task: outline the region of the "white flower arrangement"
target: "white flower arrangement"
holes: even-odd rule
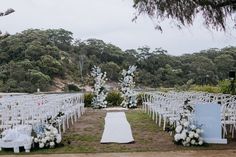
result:
[[[34,146],[38,146],[40,148],[53,148],[62,141],[62,137],[57,128],[58,127],[61,120],[62,116],[64,116],[64,113],[60,112],[59,112],[57,116],[53,118],[51,117],[48,118],[45,122],[45,124],[42,124],[40,123],[34,126],[34,130],[33,128],[35,134],[32,138],[34,143]]]
[[[40,134],[39,135],[38,133],[36,137],[33,137],[34,144],[38,144],[39,148],[54,148],[56,144],[59,144],[61,142],[62,138],[60,134],[58,132],[57,128],[56,128],[51,125],[45,125],[44,132]]]
[[[196,124],[191,123],[192,119],[192,114],[194,110],[190,103],[189,105],[189,100],[187,99],[184,103],[183,109],[183,113],[179,116],[181,117],[179,123],[178,121],[175,130],[174,141],[176,144],[180,144],[184,146],[200,146],[204,144],[203,138],[201,137],[201,133],[203,133],[203,131],[201,128],[201,127],[194,125]]]
[[[123,80],[121,80],[121,89],[123,98],[124,98],[121,104],[121,106],[128,108],[132,108],[137,106],[136,94],[135,93],[133,89],[135,85],[135,82],[133,81],[134,73],[137,67],[135,66],[130,66],[128,70],[129,71],[123,70],[122,72]]]
[[[203,131],[202,129],[193,124],[191,124],[185,119],[183,119],[179,121],[175,129],[176,134],[174,136],[174,140],[176,144],[182,144],[184,146],[202,146],[204,142],[202,137],[201,139],[201,134]]]
[[[95,83],[94,86],[94,96],[92,102],[93,109],[94,108],[105,108],[107,104],[107,101],[105,100],[107,95],[107,90],[106,92],[105,84],[107,80],[106,76],[106,72],[102,73],[100,68],[96,66],[95,65],[92,69],[91,74],[94,78]]]

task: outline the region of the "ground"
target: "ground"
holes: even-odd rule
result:
[[[63,139],[62,144],[58,147],[54,149],[46,149],[36,150],[32,149],[32,154],[57,153],[63,153],[67,154],[76,153],[100,153],[123,152],[150,152],[159,152],[157,153],[164,152],[180,152],[193,152],[196,150],[202,150],[203,152],[206,150],[228,150],[228,151],[236,149],[236,140],[229,140],[229,144],[225,145],[209,145],[201,147],[186,147],[175,145],[172,141],[173,137],[166,132],[159,128],[149,116],[140,109],[126,111],[127,118],[130,123],[135,141],[134,143],[128,144],[100,144],[101,139],[104,127],[104,118],[106,114],[106,111],[100,110],[87,109],[86,113],[72,126],[63,135]],[[0,152],[3,154],[12,154],[12,150],[7,150]]]

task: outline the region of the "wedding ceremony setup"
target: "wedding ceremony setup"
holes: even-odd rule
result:
[[[87,112],[103,114],[102,124],[100,140],[97,144],[101,143],[105,147],[111,144],[132,145],[136,143],[136,139],[133,135],[133,131],[145,129],[145,126],[133,129],[130,123],[130,113],[143,112],[145,117],[149,115],[150,123],[161,130],[153,132],[154,134],[160,132],[169,136],[168,138],[172,139],[174,144],[186,147],[195,146],[199,146],[203,147],[207,144],[228,144],[228,138],[234,138],[236,127],[236,110],[235,106],[236,102],[236,96],[228,94],[215,94],[203,92],[174,92],[176,91],[162,92],[158,91],[140,92],[135,91],[135,83],[134,81],[136,66],[129,66],[128,70],[122,70],[122,78],[119,83],[122,100],[119,105],[121,107],[109,107],[109,100],[107,100],[109,90],[106,85],[106,72],[102,72],[101,67],[93,66],[91,74],[94,80],[94,88],[93,93],[94,95],[91,99],[91,105],[92,109],[85,110],[85,93],[43,94],[44,93],[28,94],[3,95],[0,100],[0,127],[1,131],[0,150],[12,148],[15,154],[20,152],[20,148],[24,148],[25,152],[29,153],[31,149],[56,149],[66,137],[70,135],[71,128],[84,125],[80,120],[87,116]],[[140,106],[137,105],[139,100],[141,102]],[[67,141],[68,145],[72,142]]]

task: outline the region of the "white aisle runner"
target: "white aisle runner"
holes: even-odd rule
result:
[[[104,131],[102,136],[101,143],[130,143],[134,141],[130,125],[127,120],[124,112],[108,112],[105,118],[105,122]]]

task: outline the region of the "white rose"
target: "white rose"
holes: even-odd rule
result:
[[[182,129],[182,126],[180,125],[176,127],[175,131],[178,133],[180,133]]]
[[[177,143],[180,139],[180,134],[175,134],[174,138]]]
[[[198,144],[201,145],[203,144],[203,141],[201,139]]]
[[[58,134],[58,130],[55,128],[54,127],[53,132],[55,135]]]
[[[190,138],[193,138],[194,134],[193,132],[190,132],[189,135]]]
[[[50,146],[52,149],[55,145],[55,143],[54,142],[50,142]]]
[[[39,148],[43,148],[44,147],[44,143],[39,143]]]
[[[197,142],[194,140],[195,139],[191,140],[191,144],[193,145]]]
[[[184,130],[181,132],[186,133],[189,131],[187,129],[182,129]]]
[[[187,136],[185,132],[183,132],[181,133],[181,137],[184,141],[185,140]]]
[[[44,138],[40,141],[42,141],[42,143],[46,143],[47,140]]]
[[[186,140],[187,143],[189,143],[191,139],[189,138],[191,137],[187,137]]]
[[[50,139],[49,135],[48,137],[47,135],[45,138],[46,141],[49,141]]]
[[[196,133],[195,132],[194,137],[198,138],[200,136],[198,135],[200,134]]]
[[[183,125],[185,126],[183,127],[188,127],[189,126],[189,122],[187,121],[186,122],[185,121]]]
[[[185,141],[182,142],[183,146],[186,146],[187,142]]]

